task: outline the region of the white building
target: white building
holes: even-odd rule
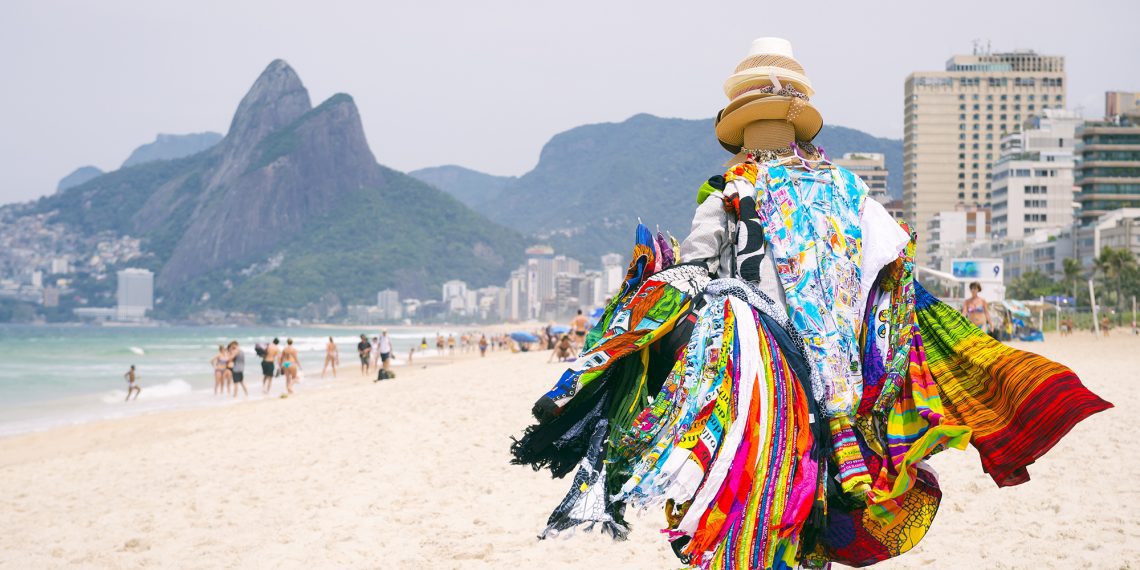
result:
[[[1116,249],[1128,249],[1135,255],[1140,256],[1140,208],[1120,208],[1101,215],[1095,223],[1081,227],[1078,231],[1078,242],[1077,249],[1078,257],[1084,267],[1091,267],[1095,259],[1106,247]]]
[[[117,300],[116,319],[121,320],[136,320],[145,318],[147,310],[153,310],[153,299],[154,295],[153,282],[153,274],[150,270],[129,268],[117,272]]]
[[[1025,130],[1003,137],[1001,158],[994,164],[992,194],[993,230],[996,238],[1020,239],[1036,231],[1071,226],[1073,222],[1075,185],[1073,176],[1074,156],[1074,132],[1083,121],[1075,112],[1059,109],[1044,109],[1042,114],[1027,121]]]
[[[1074,246],[1071,227],[1035,231],[1024,238],[1005,240],[1002,247],[1001,256],[1004,262],[1006,279],[1016,279],[1029,272],[1036,271],[1055,279],[1062,279],[1064,258],[1074,257]]]
[[[601,280],[601,291],[599,294],[605,296],[612,296],[616,294],[625,277],[628,268],[626,266],[622,255],[615,253],[611,253],[601,256],[602,265]]]
[[[931,261],[930,267],[947,272],[951,270],[950,262],[953,258],[976,255],[979,245],[988,244],[988,211],[983,208],[963,208],[955,210],[937,212],[931,219],[927,228],[927,248]]]
[[[378,292],[377,297],[377,306],[381,315],[380,318],[384,320],[397,320],[403,317],[403,308],[398,291],[389,289]]]

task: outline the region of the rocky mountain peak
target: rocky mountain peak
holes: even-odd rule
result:
[[[251,148],[268,135],[289,125],[313,108],[308,93],[297,74],[289,64],[283,60],[278,59],[270,63],[257,79],[249,91],[241,101],[234,115],[225,143],[227,148]]]

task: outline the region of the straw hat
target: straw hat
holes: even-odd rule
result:
[[[800,63],[795,59],[790,42],[781,38],[760,38],[753,41],[749,53],[723,85],[730,102],[717,116],[716,133],[721,145],[731,152],[738,152],[743,142],[743,127],[753,122],[766,119],[786,120],[794,127],[796,140],[811,141],[822,128],[823,122],[820,113],[810,102],[810,97],[814,92],[810,81]]]

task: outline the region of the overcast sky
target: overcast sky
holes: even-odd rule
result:
[[[359,107],[370,144],[379,162],[403,170],[453,163],[495,174],[518,175],[535,166],[541,146],[555,133],[586,123],[620,121],[642,111],[666,117],[708,118],[725,103],[721,85],[757,36],[787,36],[813,81],[825,122],[856,128],[881,136],[901,137],[903,79],[914,70],[939,70],[953,53],[970,53],[974,39],[990,40],[994,51],[1026,48],[1067,57],[1069,103],[1090,117],[1102,114],[1105,90],[1140,90],[1140,35],[1134,30],[1140,10],[1134,1],[1097,2],[1077,12],[1070,1],[957,1],[952,4],[917,2],[639,2],[576,0],[572,2],[449,2],[141,1],[5,0],[0,8],[0,203],[30,199],[54,191],[57,180],[83,164],[114,170],[136,146],[153,140],[157,133],[225,132],[239,100],[271,59],[284,58],[297,70],[316,104],[337,92],[351,93]]]

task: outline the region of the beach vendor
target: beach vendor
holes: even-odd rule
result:
[[[581,354],[531,409],[536,420],[511,447],[514,463],[573,477],[568,493],[548,519],[542,538],[583,526],[623,539],[629,532],[625,505],[664,509],[664,535],[681,562],[697,568],[824,568],[835,562],[861,567],[900,555],[918,543],[930,527],[942,497],[935,474],[925,460],[939,451],[975,446],[985,471],[999,487],[1028,482],[1027,468],[1082,420],[1112,406],[1089,391],[1067,366],[998,343],[959,312],[930,295],[913,277],[917,234],[868,196],[868,187],[856,174],[834,164],[812,141],[824,126],[810,79],[786,39],[759,38],[723,85],[729,102],[717,115],[714,135],[731,156],[726,170],[699,185],[691,232],[681,245],[639,223],[626,280],[584,340]]]

